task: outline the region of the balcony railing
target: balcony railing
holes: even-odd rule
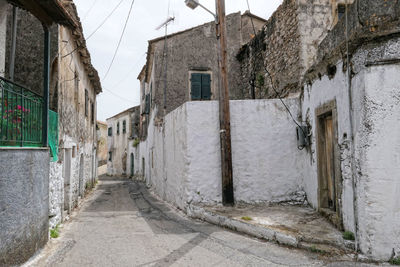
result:
[[[43,105],[43,98],[39,95],[17,84],[0,77],[0,146],[15,146],[38,147],[42,146],[42,127]]]

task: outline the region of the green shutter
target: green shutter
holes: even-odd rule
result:
[[[194,100],[201,100],[201,89],[202,75],[198,73],[195,73],[191,74],[191,99]]]
[[[148,94],[146,94],[145,99],[145,114],[150,114],[150,95]]]
[[[202,74],[202,89],[201,91],[202,95],[202,99],[205,100],[210,100],[211,98],[211,79],[210,74]]]

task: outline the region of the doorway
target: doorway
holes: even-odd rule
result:
[[[83,155],[82,153],[80,157],[79,178],[79,196],[81,196],[82,197],[84,192],[83,177],[84,179],[83,175],[84,171],[84,160]]]
[[[71,204],[70,206],[71,200],[70,191],[71,171],[72,152],[72,148],[66,148],[64,151],[64,162],[63,166],[64,184],[64,209],[69,215],[71,208]]]
[[[135,176],[134,175],[134,155],[135,154],[131,153],[130,158],[130,169],[131,177]]]
[[[342,229],[342,216],[341,212],[340,201],[342,190],[340,159],[338,144],[336,101],[331,101],[316,109],[317,121],[317,146],[318,168],[318,210],[329,219],[340,229]]]

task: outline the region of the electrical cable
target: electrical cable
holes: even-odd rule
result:
[[[126,98],[114,93],[114,92],[108,89],[103,86],[103,89],[114,96],[128,103],[132,104],[134,101],[126,99]]]
[[[122,79],[117,82],[112,86],[111,87],[113,88],[118,86],[119,85],[129,77],[130,77],[129,75],[137,66],[141,61],[143,58],[147,53],[143,53],[141,57],[135,62],[132,68],[128,71],[126,75],[124,75]]]
[[[95,5],[97,1],[98,0],[94,0],[92,4],[88,10],[83,17],[82,20],[83,21],[86,19],[90,12],[93,8]]]
[[[114,8],[106,17],[99,25],[85,40],[86,41],[94,35],[105,23],[113,14],[116,10],[122,3],[125,0],[121,0]],[[81,48],[85,48],[87,47],[86,43],[81,45],[80,45],[67,54],[62,56],[62,58],[66,57],[70,55],[76,51],[77,50]]]
[[[122,33],[121,34],[118,44],[115,51],[111,62],[107,70],[107,71],[102,80],[106,80],[105,79],[108,75],[113,64],[120,46],[122,40],[128,23],[131,13],[135,0],[132,0],[131,5],[129,10],[128,15],[125,22]]]
[[[276,89],[273,81],[272,76],[267,67],[264,60],[262,60],[263,62],[263,66],[265,71],[269,77],[272,89],[273,89],[280,101],[283,105],[289,114],[294,123],[297,125],[302,132],[304,136],[305,137],[309,136],[309,134],[304,132],[303,128],[297,121],[294,117],[288,106],[286,105],[281,96],[280,92]],[[253,26],[254,35],[256,35],[256,32],[253,21],[253,19],[250,15],[250,19]],[[249,0],[246,0],[249,12],[251,13],[250,9]],[[302,148],[299,147],[300,150],[304,149],[304,147]]]

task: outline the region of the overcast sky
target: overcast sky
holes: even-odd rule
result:
[[[186,7],[183,0],[135,0],[130,18],[120,48],[113,65],[107,77],[103,80],[105,74],[111,61],[124,25],[132,0],[124,0],[118,8],[102,27],[87,41],[93,64],[98,71],[102,80],[103,92],[97,97],[98,119],[102,121],[126,109],[139,104],[139,83],[136,79],[145,62],[148,40],[164,35],[164,30],[155,31],[156,27],[166,20],[168,13],[168,6],[170,15],[175,16],[175,20],[168,28],[168,32],[172,33],[199,25],[213,20],[210,14],[200,8],[193,10]],[[121,0],[75,0],[83,26],[85,36],[89,36],[110,13]],[[252,13],[267,19],[276,9],[283,0],[249,0]],[[227,14],[239,11],[243,12],[247,10],[246,0],[226,0],[226,8]],[[202,4],[211,10],[215,10],[215,0],[199,0]]]

